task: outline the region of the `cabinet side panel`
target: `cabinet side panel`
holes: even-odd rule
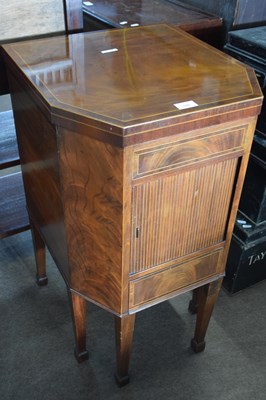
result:
[[[56,263],[67,281],[69,274],[64,223],[63,208],[61,198],[59,176],[59,168],[56,135],[55,127],[48,121],[32,100],[32,99],[13,76],[10,76],[10,82],[16,129],[26,197],[29,215],[34,224],[39,230]]]
[[[93,139],[83,134],[79,134],[70,130],[59,128],[59,134],[62,190],[66,225],[69,261],[71,268],[70,287],[100,305],[116,313],[121,313],[122,238],[122,213],[123,191],[123,150],[102,142]]]

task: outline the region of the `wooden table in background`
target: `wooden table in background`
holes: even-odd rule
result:
[[[206,42],[216,47],[221,47],[222,33],[222,20],[221,18],[191,6],[178,1],[174,4],[170,1],[164,0],[126,0],[122,1],[118,0],[98,0],[94,2],[83,1],[84,29],[89,31],[101,29],[120,28],[126,28],[139,25],[140,26],[162,23],[172,24],[179,27]]]
[[[117,365],[116,377],[119,385],[127,384],[130,354],[136,312],[195,288],[194,306],[198,314],[192,346],[196,353],[205,347],[204,339],[211,313],[219,292],[256,122],[261,107],[262,97],[255,75],[252,70],[178,29],[164,25],[93,32],[5,45],[2,50],[9,75],[27,203],[34,236],[39,285],[47,283],[44,252],[46,244],[67,284],[72,310],[76,342],[75,353],[79,362],[87,358],[85,320],[87,299],[114,314],[116,331]]]

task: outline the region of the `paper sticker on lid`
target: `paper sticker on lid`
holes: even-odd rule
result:
[[[188,101],[179,103],[175,103],[174,106],[180,110],[188,109],[189,108],[198,107],[198,104],[192,100]]]

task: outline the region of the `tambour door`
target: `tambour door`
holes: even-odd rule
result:
[[[196,164],[192,170],[184,170],[168,176],[161,175],[155,180],[148,180],[139,185],[133,187],[133,241],[131,257],[131,273],[137,273],[167,262],[177,260],[181,257],[212,246],[224,240],[237,164],[236,158],[198,167]]]

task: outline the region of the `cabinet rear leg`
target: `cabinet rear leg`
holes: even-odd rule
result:
[[[189,310],[191,314],[197,314],[198,310],[199,302],[199,298],[198,289],[199,288],[193,290],[193,292],[192,299],[190,300],[188,310]]]
[[[128,374],[130,358],[132,345],[134,330],[135,318],[135,314],[122,317],[122,318],[115,316],[115,325],[116,345],[117,369],[115,375],[116,381],[119,387],[121,387],[129,383],[129,374]]]
[[[71,309],[73,326],[75,339],[75,343],[74,354],[78,362],[80,363],[88,359],[89,355],[86,346],[86,302],[84,298],[72,291],[68,289],[69,298]]]
[[[42,238],[39,232],[32,222],[31,220],[31,231],[32,237],[35,256],[37,270],[36,277],[36,281],[39,286],[43,286],[47,285],[48,281],[48,279],[46,273],[46,262],[45,247],[45,243]]]
[[[205,348],[205,337],[208,326],[212,313],[214,306],[219,294],[222,282],[222,278],[221,278],[213,282],[203,286],[197,289],[198,304],[198,308],[196,324],[195,332],[194,337],[191,342],[191,346],[195,353],[202,352]]]

